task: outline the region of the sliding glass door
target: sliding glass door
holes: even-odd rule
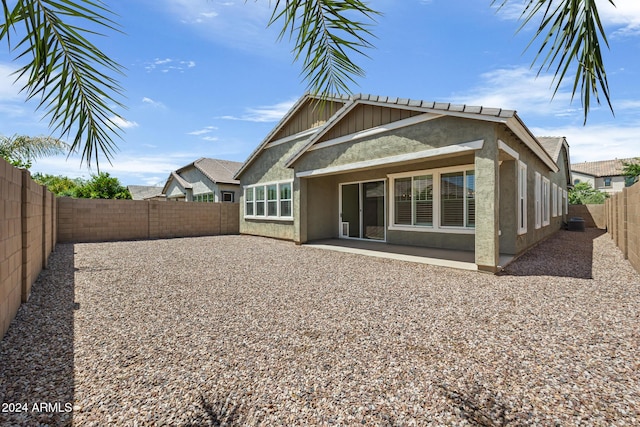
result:
[[[385,241],[385,181],[369,181],[363,182],[340,184],[340,238],[346,238],[376,240]]]

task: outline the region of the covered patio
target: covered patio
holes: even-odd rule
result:
[[[473,271],[478,270],[475,260],[475,251],[469,251],[423,247],[393,244],[379,241],[347,239],[324,239],[306,243],[305,246],[322,249],[355,254],[433,265]],[[514,260],[514,255],[500,254],[498,269],[501,270]]]

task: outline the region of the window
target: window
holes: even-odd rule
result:
[[[256,205],[255,214],[257,216],[265,216],[265,187],[263,186],[259,186],[255,188],[255,196],[256,202],[255,200]]]
[[[535,228],[538,229],[542,226],[542,205],[541,201],[542,185],[542,178],[540,172],[535,172]]]
[[[472,169],[466,170],[458,168],[449,168],[439,171],[421,171],[390,175],[391,184],[392,202],[391,206],[393,223],[391,227],[409,227],[414,230],[423,230],[444,228],[471,229],[475,228],[475,175]]]
[[[247,216],[253,216],[254,214],[254,188],[245,188],[245,210],[244,215]]]
[[[556,217],[558,214],[558,207],[556,195],[557,193],[557,186],[554,182],[552,185],[552,190],[550,195],[552,204],[552,217]]]
[[[612,178],[610,177],[605,177],[604,180],[604,187],[611,187],[612,183]]]
[[[579,179],[574,179],[573,184],[576,185],[580,183],[582,181]]]
[[[548,178],[543,178],[542,187],[542,225],[544,226],[549,225],[550,221],[550,182]]]
[[[280,185],[280,211],[279,216],[284,217],[292,217],[292,198],[291,183],[284,183]]]
[[[557,196],[556,194],[557,200],[557,204],[558,204],[557,208],[557,212],[558,216],[562,216],[563,212],[563,207],[562,192],[562,188],[559,186],[558,185],[557,192]]]
[[[395,204],[394,214],[395,224],[429,226],[433,225],[433,175],[423,175],[414,177],[400,178],[395,180],[394,202]]]
[[[564,211],[565,215],[568,215],[568,194],[567,190],[563,190]]]
[[[245,217],[255,218],[262,217],[272,219],[292,219],[292,182],[288,181],[248,186],[245,189]]]
[[[229,202],[233,203],[234,201],[234,192],[230,191],[221,191],[221,194],[222,202]]]
[[[527,232],[527,165],[520,161],[518,171],[518,234],[523,234]]]
[[[278,197],[277,184],[266,185],[267,191],[267,216],[278,216]]]

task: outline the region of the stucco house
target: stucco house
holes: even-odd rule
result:
[[[635,163],[639,161],[634,158],[627,158],[625,159],[618,159],[577,163],[571,164],[571,169],[572,181],[574,185],[581,182],[586,182],[596,189],[608,193],[618,192],[627,186],[634,183],[623,175],[624,163]]]
[[[243,164],[239,162],[208,158],[200,158],[172,172],[171,172],[162,190],[168,201],[207,202],[238,202],[240,190],[240,182],[233,176]]]
[[[317,98],[308,94],[301,97],[249,157],[234,177],[242,184],[240,233],[292,240],[298,244],[325,239],[358,239],[401,245],[473,251],[476,269],[494,272],[499,269],[501,255],[516,255],[560,229],[567,213],[567,186],[569,182],[569,146],[564,138],[549,139],[544,145],[530,132],[515,111],[364,95],[332,97],[319,104]]]

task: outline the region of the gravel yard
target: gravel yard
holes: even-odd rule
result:
[[[640,278],[606,234],[592,229],[584,233],[561,232],[517,260],[498,276],[296,246],[289,242],[246,236],[228,236],[59,246],[0,346],[0,421],[0,425],[175,425],[179,426],[292,425],[484,425],[640,425]]]

